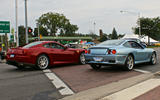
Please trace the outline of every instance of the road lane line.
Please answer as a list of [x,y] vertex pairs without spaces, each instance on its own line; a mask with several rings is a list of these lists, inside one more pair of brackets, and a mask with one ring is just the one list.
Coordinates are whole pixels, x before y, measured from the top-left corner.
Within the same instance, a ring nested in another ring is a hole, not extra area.
[[156,88],[156,87],[160,86],[160,79],[150,79],[148,80],[133,86],[125,89],[121,91],[115,93],[101,99],[99,100],[131,100],[149,91],[152,89]]
[[75,93],[64,83],[64,82],[55,75],[52,71],[47,69],[48,70],[45,70],[43,71],[47,77],[51,80],[53,85],[58,89],[59,88],[63,88],[58,91],[63,95],[71,95]]
[[134,71],[135,71],[147,74],[150,73],[151,73],[151,72],[139,69],[134,69]]

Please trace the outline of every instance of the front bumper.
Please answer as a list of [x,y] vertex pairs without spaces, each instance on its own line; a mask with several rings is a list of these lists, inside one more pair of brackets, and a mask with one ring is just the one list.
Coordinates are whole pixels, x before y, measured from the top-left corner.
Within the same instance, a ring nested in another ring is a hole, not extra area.
[[[89,64],[95,64],[110,65],[124,65],[126,60],[127,55],[96,55],[86,54],[85,57],[86,63]],[[102,58],[100,60],[96,60],[96,58]]]

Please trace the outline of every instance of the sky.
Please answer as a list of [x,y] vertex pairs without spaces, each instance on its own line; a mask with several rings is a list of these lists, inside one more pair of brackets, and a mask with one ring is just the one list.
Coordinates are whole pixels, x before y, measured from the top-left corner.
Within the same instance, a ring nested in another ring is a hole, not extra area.
[[[90,32],[90,31],[94,32],[94,22],[95,24],[95,32],[98,36],[99,32],[99,29],[102,29],[104,33],[108,33],[106,34],[112,33],[114,26],[118,34],[129,34],[133,33],[132,28],[136,26],[136,22],[138,18],[138,14],[139,12],[141,17],[150,17],[148,18],[158,17],[160,14],[160,0],[27,0],[28,14],[28,26],[30,26],[33,28],[37,27],[36,26],[36,19],[38,19],[41,15],[46,13],[49,12],[53,12],[63,14],[69,19],[70,19],[71,24],[76,24],[79,28],[78,33],[83,33],[85,34]],[[15,0],[0,0],[1,4],[0,9],[0,21],[10,21],[11,25],[11,28],[15,28]],[[17,0],[18,2],[18,25],[25,25],[25,15],[24,0]],[[119,11],[128,11],[123,13]]]

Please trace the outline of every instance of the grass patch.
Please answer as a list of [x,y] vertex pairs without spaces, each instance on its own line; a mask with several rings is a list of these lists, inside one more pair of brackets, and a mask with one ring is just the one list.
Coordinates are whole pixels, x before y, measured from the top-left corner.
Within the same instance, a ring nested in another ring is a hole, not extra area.
[[153,48],[160,47],[160,46],[147,46],[147,48]]

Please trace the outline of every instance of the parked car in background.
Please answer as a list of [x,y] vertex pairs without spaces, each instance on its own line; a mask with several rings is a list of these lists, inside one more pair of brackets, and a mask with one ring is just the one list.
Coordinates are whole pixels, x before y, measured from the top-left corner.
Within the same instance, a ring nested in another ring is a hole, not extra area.
[[68,43],[70,44],[66,44],[64,45],[70,48],[82,48],[82,45],[81,44],[73,43]]
[[2,52],[1,50],[0,55],[0,61],[5,59],[5,52]]
[[100,69],[102,65],[123,65],[123,68],[127,70],[132,70],[135,64],[143,63],[146,62],[150,62],[150,64],[156,64],[157,60],[157,55],[155,50],[150,48],[146,48],[144,47],[140,44],[133,40],[123,39],[119,39],[121,40],[109,40],[101,43],[96,46],[90,48],[84,53],[86,53],[85,56],[86,63],[90,65],[93,69]]
[[34,42],[27,45],[26,46],[17,48],[9,49],[7,53],[7,59],[6,57],[7,64],[13,65],[20,69],[24,67],[26,65],[31,65],[36,66],[36,68],[43,70],[49,68],[49,67],[57,64],[74,63],[78,63],[85,64],[84,54],[85,50],[83,49],[77,49],[69,48],[61,44],[54,41],[37,41],[39,42]]

